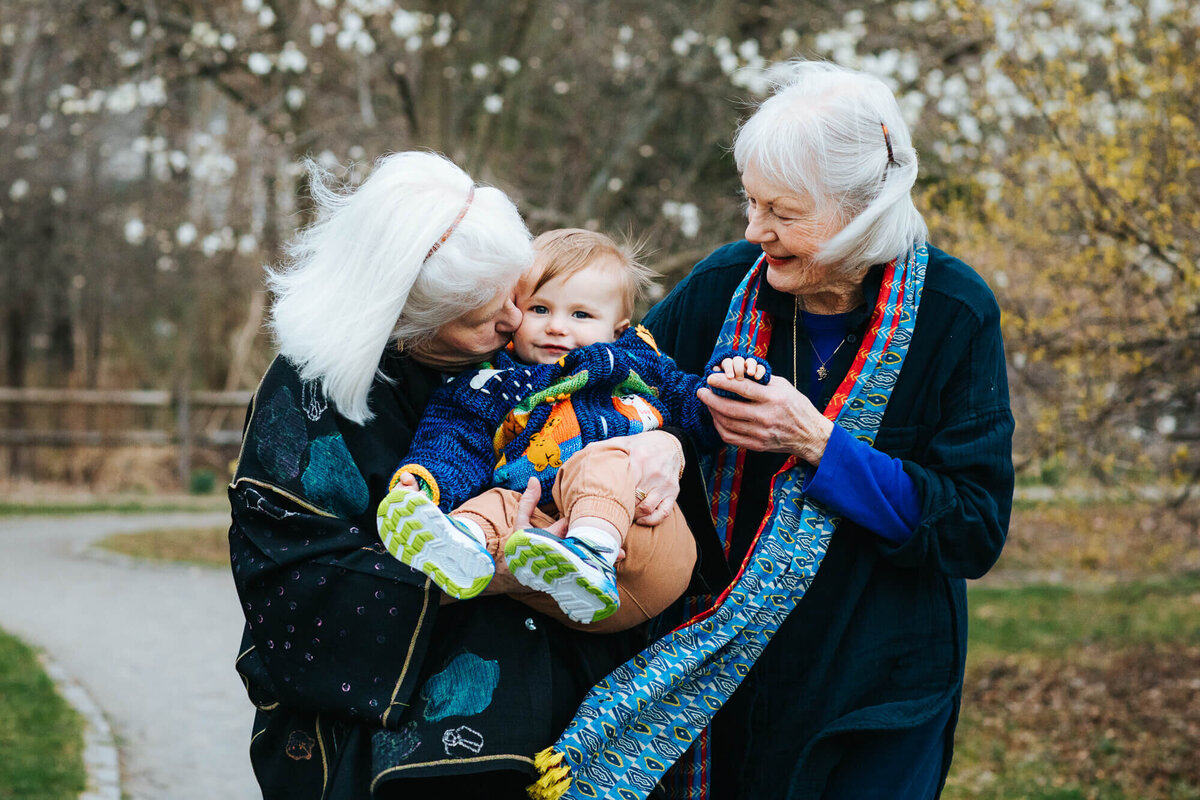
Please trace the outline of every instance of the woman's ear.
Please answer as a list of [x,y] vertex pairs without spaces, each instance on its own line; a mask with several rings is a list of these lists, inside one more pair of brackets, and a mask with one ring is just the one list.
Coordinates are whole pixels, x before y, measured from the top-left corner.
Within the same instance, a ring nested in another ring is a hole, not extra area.
[[614,337],[620,337],[630,326],[630,322],[629,318],[625,318],[617,323],[614,329]]

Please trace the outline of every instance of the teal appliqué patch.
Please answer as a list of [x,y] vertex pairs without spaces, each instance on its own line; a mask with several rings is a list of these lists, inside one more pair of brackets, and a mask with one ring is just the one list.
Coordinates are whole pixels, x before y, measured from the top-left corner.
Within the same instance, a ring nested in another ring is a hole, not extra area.
[[464,653],[454,658],[445,669],[428,679],[421,690],[420,696],[427,703],[423,714],[427,721],[434,722],[453,716],[470,716],[480,713],[490,705],[493,693],[498,684],[500,672],[498,662],[485,660],[471,653]]
[[347,518],[363,513],[369,501],[368,489],[340,434],[335,434],[314,439],[309,448],[308,462],[301,479],[307,499],[316,504],[342,517]]
[[376,731],[372,736],[373,763],[374,761],[376,774],[386,768],[402,763],[410,757],[421,745],[421,738],[417,731],[417,725],[416,721],[409,721],[400,731],[384,730]]
[[256,413],[256,422],[254,430],[256,455],[270,478],[284,486],[300,475],[300,465],[308,439],[304,417],[295,404],[294,398],[287,386],[278,389]]

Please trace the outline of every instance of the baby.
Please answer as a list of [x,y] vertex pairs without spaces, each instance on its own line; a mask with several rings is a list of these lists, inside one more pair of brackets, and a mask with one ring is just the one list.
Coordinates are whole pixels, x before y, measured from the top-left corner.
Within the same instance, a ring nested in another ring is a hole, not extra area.
[[[645,328],[629,328],[636,297],[650,285],[652,273],[607,236],[575,228],[548,232],[534,240],[535,262],[517,290],[523,318],[509,349],[481,368],[460,374],[433,394],[409,450],[377,512],[381,541],[396,558],[426,574],[446,593],[462,600],[482,593],[493,576],[501,538],[531,477],[540,480],[542,508],[552,508],[568,522],[564,539],[534,527],[513,532],[502,553],[513,576],[526,587],[549,594],[568,618],[579,623],[596,623],[620,608],[617,563],[643,492],[635,485],[626,449],[608,440],[670,425],[684,430],[703,448],[717,448],[721,443],[706,409],[695,396],[704,379],[681,372],[670,358],[661,354]],[[658,586],[652,574],[637,578],[639,585],[626,588],[646,617],[661,611],[685,590],[690,563],[669,586]],[[764,383],[770,378],[767,365],[733,353],[714,354],[711,369]],[[656,530],[655,536],[684,536],[694,558],[690,533],[675,508],[671,531]],[[594,441],[604,443],[576,455]]]

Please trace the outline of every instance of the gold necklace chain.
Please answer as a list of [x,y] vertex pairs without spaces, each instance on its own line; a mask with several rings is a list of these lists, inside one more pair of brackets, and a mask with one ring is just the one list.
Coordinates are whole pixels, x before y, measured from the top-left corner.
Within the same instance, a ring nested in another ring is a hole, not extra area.
[[[810,336],[809,343],[819,363],[816,373],[819,382],[823,382],[829,376],[829,371],[826,366],[834,357],[849,338],[848,332],[828,357],[823,359]],[[796,341],[798,337],[797,328],[797,321],[800,308],[799,296],[794,296],[793,337],[793,381],[797,380],[797,364]]]

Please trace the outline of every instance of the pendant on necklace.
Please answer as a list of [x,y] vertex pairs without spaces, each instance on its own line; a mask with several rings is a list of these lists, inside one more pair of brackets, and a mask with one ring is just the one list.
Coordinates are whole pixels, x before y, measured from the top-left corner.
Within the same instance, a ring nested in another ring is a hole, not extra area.
[[824,381],[828,375],[828,371],[825,366],[820,366],[816,371],[818,381]]

